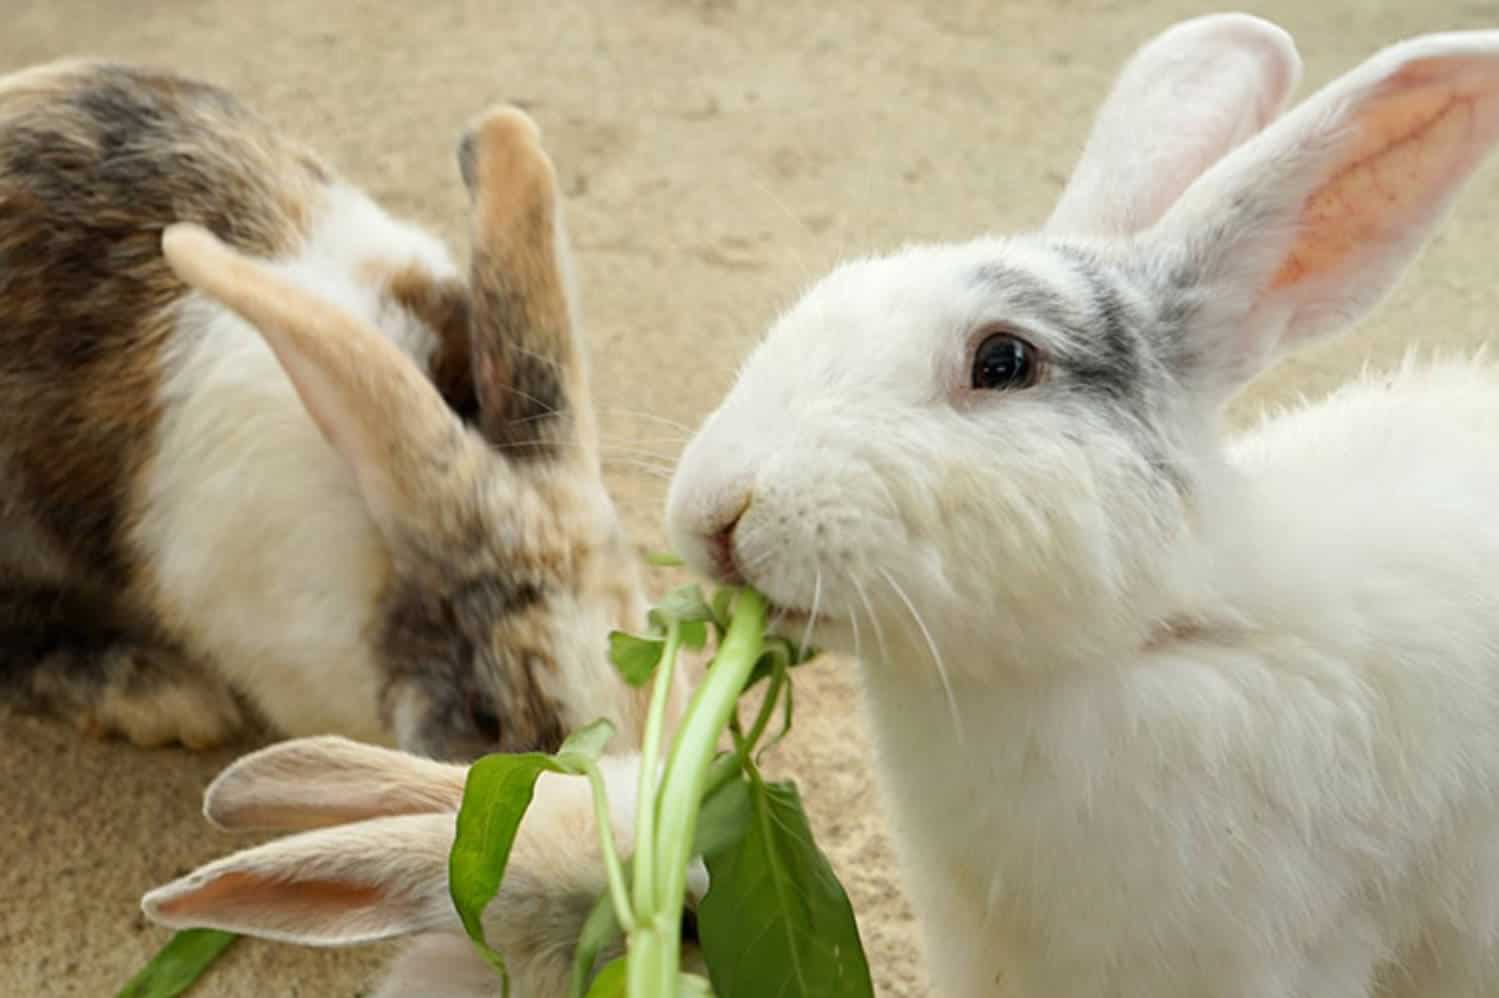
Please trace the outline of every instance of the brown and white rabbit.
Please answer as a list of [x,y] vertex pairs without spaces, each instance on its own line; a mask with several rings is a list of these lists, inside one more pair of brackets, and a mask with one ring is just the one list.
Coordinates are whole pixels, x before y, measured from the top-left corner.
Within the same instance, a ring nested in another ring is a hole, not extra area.
[[[229,766],[205,792],[205,815],[221,828],[291,830],[299,833],[218,860],[145,895],[141,907],[154,922],[176,928],[218,928],[267,939],[317,946],[345,946],[416,935],[386,972],[376,998],[478,998],[499,995],[499,979],[465,935],[449,895],[447,870],[467,769],[333,737],[286,741],[245,757]],[[589,783],[580,777],[543,774],[520,827],[499,894],[485,910],[485,939],[506,957],[513,998],[559,998],[566,994],[576,941],[606,882]],[[606,756],[600,760],[617,848],[627,856],[634,841],[638,755]],[[684,967],[702,971],[690,908],[707,891],[706,871],[698,861],[689,872],[689,906],[684,915]]]
[[284,735],[336,733],[447,757],[555,746],[570,728],[607,716],[633,745],[645,707],[605,661],[605,633],[644,612],[638,567],[604,487],[553,170],[531,121],[516,109],[492,109],[467,131],[458,155],[472,205],[472,257],[465,277],[435,238],[391,215],[219,88],[146,68],[67,60],[0,78],[0,553],[0,700],[62,715],[91,730],[121,733],[139,744],[213,745],[238,729],[246,702]]
[[775,603],[820,617],[816,641],[860,656],[872,737],[905,878],[927,945],[934,994],[947,998],[1489,998],[1499,992],[1499,366],[1482,357],[1406,365],[1273,417],[1244,437],[1226,438],[1220,409],[1242,384],[1285,354],[1344,329],[1388,291],[1499,141],[1499,31],[1433,34],[1392,45],[1282,114],[1301,67],[1287,33],[1246,14],[1195,18],[1148,42],[1121,73],[1058,207],[1040,231],[852,260],[818,283],[772,329],[682,457],[668,502],[676,546],[704,574],[747,577]]

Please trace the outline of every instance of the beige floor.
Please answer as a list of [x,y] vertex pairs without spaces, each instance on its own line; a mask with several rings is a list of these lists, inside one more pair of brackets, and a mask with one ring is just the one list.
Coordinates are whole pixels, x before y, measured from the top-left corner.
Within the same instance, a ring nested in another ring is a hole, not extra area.
[[[564,178],[595,353],[599,398],[614,453],[610,476],[641,542],[656,543],[664,473],[681,439],[673,424],[693,425],[726,388],[736,362],[779,308],[842,253],[1032,224],[1044,217],[1114,69],[1139,40],[1199,8],[1182,0],[864,0],[531,2],[308,0],[4,0],[0,72],[63,54],[91,53],[158,62],[227,83],[287,129],[309,138],[395,210],[425,220],[453,239],[463,232],[452,146],[465,119],[492,100],[517,99],[534,111]],[[83,742],[61,727],[0,716],[0,996],[110,995],[165,937],[136,914],[139,893],[232,846],[198,818],[199,791],[230,754],[200,756]],[[829,661],[803,677],[799,724],[779,763],[800,774],[816,823],[855,899],[882,996],[924,996],[912,924],[891,871],[848,664]],[[1471,190],[1413,277],[1359,334],[1287,366],[1252,391],[1239,412],[1296,391],[1318,392],[1367,359],[1387,364],[1409,343],[1478,344],[1499,304],[1492,265],[1499,242],[1499,172],[1490,171]],[[1258,8],[1296,33],[1315,85],[1389,41],[1428,30],[1499,25],[1499,5],[1485,0],[1278,0]],[[356,996],[368,982],[385,951],[315,952],[259,943],[242,945],[199,994]]]

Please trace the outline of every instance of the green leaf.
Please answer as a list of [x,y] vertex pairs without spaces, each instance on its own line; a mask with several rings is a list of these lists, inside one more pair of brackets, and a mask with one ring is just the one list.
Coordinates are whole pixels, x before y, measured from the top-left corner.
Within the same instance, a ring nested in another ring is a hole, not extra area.
[[755,749],[755,757],[757,761],[762,759],[788,736],[792,726],[794,717],[794,684],[788,681],[784,683],[783,700],[783,722],[779,731],[766,742]]
[[679,556],[670,552],[647,552],[644,557],[647,564],[658,567],[685,567],[685,561]]
[[625,998],[627,991],[627,961],[625,957],[621,957],[604,966],[587,992],[586,998]]
[[705,856],[712,886],[698,909],[699,931],[713,986],[718,998],[873,998],[873,987],[852,907],[824,854],[817,847],[794,784],[744,781],[749,793],[751,817],[746,835],[735,847]]
[[177,932],[153,958],[119,993],[118,998],[174,998],[187,992],[238,937],[232,933],[207,929],[190,929]]
[[661,660],[665,649],[665,639],[656,637],[643,637],[620,631],[610,633],[609,644],[610,659],[627,683],[635,687],[640,687],[650,680]]
[[809,662],[816,656],[817,652],[811,649],[804,651],[796,644],[788,639],[778,636],[766,636],[762,653],[745,684],[745,692],[751,689],[757,684],[773,675],[778,666],[789,670]]
[[717,855],[738,846],[749,830],[753,815],[749,781],[740,776],[728,780],[704,798],[698,816],[692,852],[702,856]]
[[615,731],[613,724],[606,719],[602,718],[577,730],[564,740],[556,755],[579,754],[596,761],[603,753]]
[[696,584],[689,584],[677,588],[668,593],[648,615],[652,624],[664,631],[669,623],[706,622],[715,620],[714,610],[707,603],[700,586]]
[[509,994],[509,979],[503,956],[489,947],[483,934],[482,913],[498,892],[520,822],[532,799],[537,778],[545,771],[564,772],[554,759],[539,753],[486,755],[470,767],[457,820],[457,832],[449,857],[450,894],[466,931],[482,955],[502,976],[502,994]]
[[707,639],[708,622],[700,620],[687,620],[679,623],[679,634],[682,645],[694,651],[700,651],[705,647]]

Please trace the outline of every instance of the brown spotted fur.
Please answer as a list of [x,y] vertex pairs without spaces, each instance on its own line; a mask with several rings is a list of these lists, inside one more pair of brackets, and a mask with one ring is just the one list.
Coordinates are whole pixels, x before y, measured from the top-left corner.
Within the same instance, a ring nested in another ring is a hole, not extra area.
[[[135,489],[153,456],[159,358],[173,329],[170,309],[185,291],[161,256],[161,231],[173,222],[197,222],[243,253],[267,258],[293,249],[306,231],[333,172],[305,150],[284,140],[222,90],[154,70],[70,61],[0,78],[0,405],[8,428],[0,443],[0,701],[68,716],[89,731],[123,734],[140,743],[212,744],[235,731],[246,705],[215,677],[211,661],[184,646],[152,600],[151,567],[129,542]],[[565,707],[542,691],[541,677],[560,669],[546,615],[562,601],[603,600],[618,626],[632,624],[643,608],[632,555],[618,529],[596,530],[600,485],[581,346],[574,337],[561,264],[554,178],[544,155],[515,159],[530,122],[500,113],[484,117],[463,142],[461,161],[476,206],[470,289],[408,267],[374,275],[390,299],[429,325],[437,342],[428,374],[454,413],[475,424],[490,448],[534,469],[520,498],[496,486],[492,465],[474,454],[448,463],[443,496],[413,495],[433,502],[432,528],[416,532],[410,552],[393,552],[395,569],[381,603],[384,626],[375,638],[388,704],[395,690],[419,688],[429,705],[425,748],[460,758],[488,749],[555,748],[565,733]],[[523,183],[485,183],[496,170],[522,174]],[[644,704],[631,704],[626,729],[641,723]]]
[[[0,689],[22,705],[61,712],[88,730],[122,731],[138,742],[212,742],[240,720],[235,698],[163,630],[150,610],[150,571],[127,542],[132,489],[148,460],[156,420],[157,357],[173,330],[169,312],[182,289],[160,258],[162,227],[178,220],[196,220],[250,251],[269,255],[295,245],[328,172],[313,156],[280,140],[221,90],[161,73],[71,60],[0,79],[0,407],[8,424],[0,444],[0,527],[9,537],[0,547]],[[37,573],[32,553],[47,551],[45,570]]]

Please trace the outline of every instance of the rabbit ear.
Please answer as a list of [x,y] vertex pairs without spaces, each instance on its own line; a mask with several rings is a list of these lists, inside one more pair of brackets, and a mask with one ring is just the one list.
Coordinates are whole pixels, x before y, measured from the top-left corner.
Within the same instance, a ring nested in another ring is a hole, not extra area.
[[461,457],[465,442],[463,428],[423,373],[394,344],[350,314],[289,280],[269,265],[241,254],[198,225],[178,224],[166,228],[161,241],[167,262],[182,281],[240,315],[264,337],[322,433],[353,469],[371,515],[388,534],[400,535],[409,523],[420,522],[432,477]]
[[576,447],[587,460],[595,460],[596,428],[588,393],[585,348],[576,331],[561,212],[553,166],[540,144],[538,126],[520,110],[507,107],[489,111],[469,128],[459,148],[459,165],[472,202],[471,318],[474,380],[480,408],[480,426],[484,436],[512,460],[554,459]]
[[459,924],[447,891],[447,858],[456,831],[452,813],[384,818],[299,834],[231,855],[146,894],[141,909],[155,922],[173,928],[212,928],[285,942],[322,946],[361,944],[418,932],[457,929]]
[[1117,236],[1130,235],[1153,224],[1203,171],[1278,115],[1300,78],[1301,62],[1289,34],[1269,22],[1242,13],[1203,16],[1176,25],[1142,47],[1125,66],[1103,106],[1070,181],[1046,226],[1050,232],[1074,235]]
[[1182,296],[1179,364],[1186,374],[1220,394],[1238,388],[1280,352],[1354,320],[1378,302],[1419,249],[1499,136],[1499,31],[1432,35],[1390,47],[1318,93],[1212,168],[1175,205],[1144,245],[1168,261],[1174,293]]
[[368,745],[335,736],[316,736],[277,743],[241,758],[224,770],[205,791],[204,814],[221,828],[290,830],[311,829],[387,816],[456,812],[462,799],[467,768],[433,761],[407,753]]

